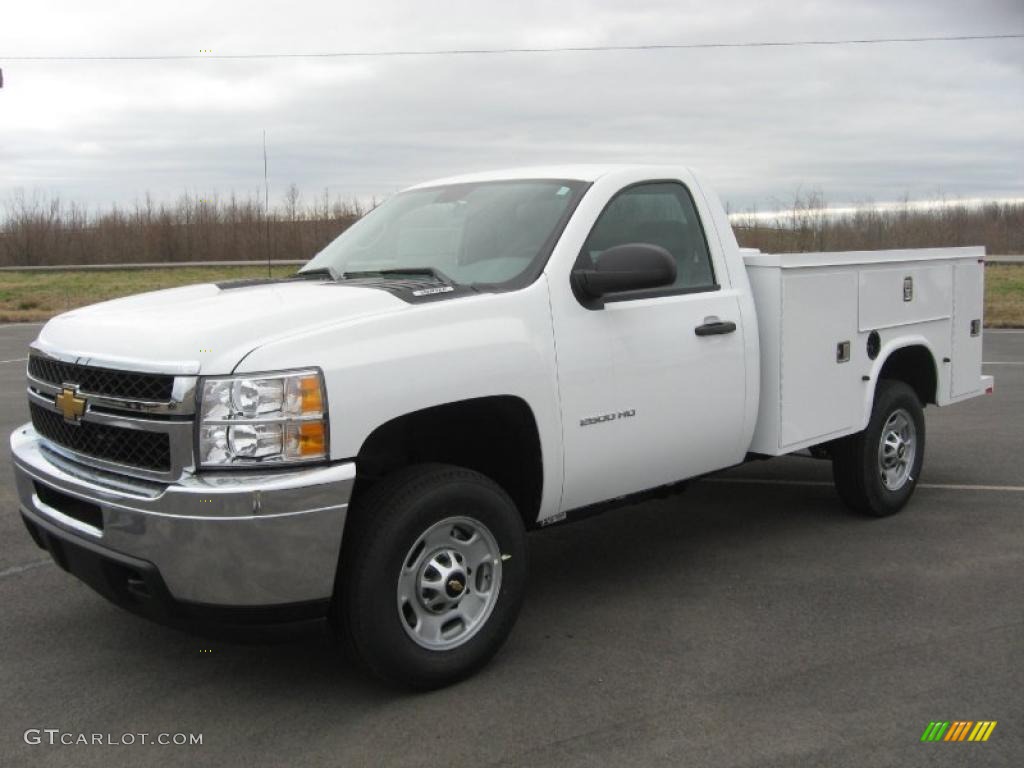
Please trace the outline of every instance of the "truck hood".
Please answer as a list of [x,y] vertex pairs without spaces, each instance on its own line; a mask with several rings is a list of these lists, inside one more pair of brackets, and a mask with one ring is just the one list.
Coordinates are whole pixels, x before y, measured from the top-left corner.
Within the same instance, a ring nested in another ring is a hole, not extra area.
[[45,325],[34,345],[42,351],[110,367],[124,366],[159,372],[183,374],[219,374],[231,372],[243,357],[260,345],[278,337],[329,326],[341,325],[371,316],[402,311],[411,306],[383,290],[293,279],[239,287],[202,284],[147,293],[96,304],[59,315]]

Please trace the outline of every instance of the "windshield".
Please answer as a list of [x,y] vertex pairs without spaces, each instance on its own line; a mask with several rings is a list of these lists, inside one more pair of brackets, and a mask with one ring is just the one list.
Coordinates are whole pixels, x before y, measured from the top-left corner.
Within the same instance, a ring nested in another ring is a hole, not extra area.
[[459,284],[503,284],[527,275],[537,263],[546,258],[586,184],[578,181],[548,180],[518,180],[447,185],[414,190],[399,194],[360,219],[313,258],[301,271],[329,270],[336,276],[364,277],[377,271],[439,274]]

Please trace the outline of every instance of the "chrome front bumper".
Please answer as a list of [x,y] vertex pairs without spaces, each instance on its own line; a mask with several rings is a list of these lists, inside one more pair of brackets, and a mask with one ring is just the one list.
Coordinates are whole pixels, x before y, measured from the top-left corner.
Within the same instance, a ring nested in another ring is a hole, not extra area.
[[74,550],[101,559],[108,554],[112,562],[151,564],[171,601],[205,606],[266,607],[327,602],[332,593],[348,505],[355,478],[354,463],[272,472],[226,472],[186,475],[176,483],[154,483],[108,473],[73,462],[48,449],[29,423],[12,433],[11,448],[21,511],[41,547],[54,536]]

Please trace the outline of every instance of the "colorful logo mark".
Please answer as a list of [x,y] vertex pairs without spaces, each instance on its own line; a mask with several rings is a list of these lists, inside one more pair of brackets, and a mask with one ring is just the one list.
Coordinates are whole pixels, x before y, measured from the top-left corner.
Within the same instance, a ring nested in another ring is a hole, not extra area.
[[924,742],[951,741],[961,742],[966,741],[977,742],[988,741],[998,721],[932,721],[925,729],[920,740]]

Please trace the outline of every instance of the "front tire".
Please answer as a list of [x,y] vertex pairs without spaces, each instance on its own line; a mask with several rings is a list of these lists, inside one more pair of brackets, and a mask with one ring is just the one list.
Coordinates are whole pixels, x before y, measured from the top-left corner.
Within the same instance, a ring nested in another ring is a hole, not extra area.
[[472,470],[434,463],[404,469],[378,482],[357,505],[347,528],[336,586],[332,618],[352,659],[389,683],[420,690],[439,688],[465,678],[487,663],[502,645],[516,620],[524,593],[527,568],[525,531],[520,515],[508,495],[490,479]]
[[879,382],[868,426],[864,431],[839,440],[832,448],[833,477],[836,489],[844,504],[855,511],[872,516],[881,517],[894,514],[904,507],[915,490],[923,463],[925,444],[925,423],[922,405],[913,389],[903,382],[883,379]]

